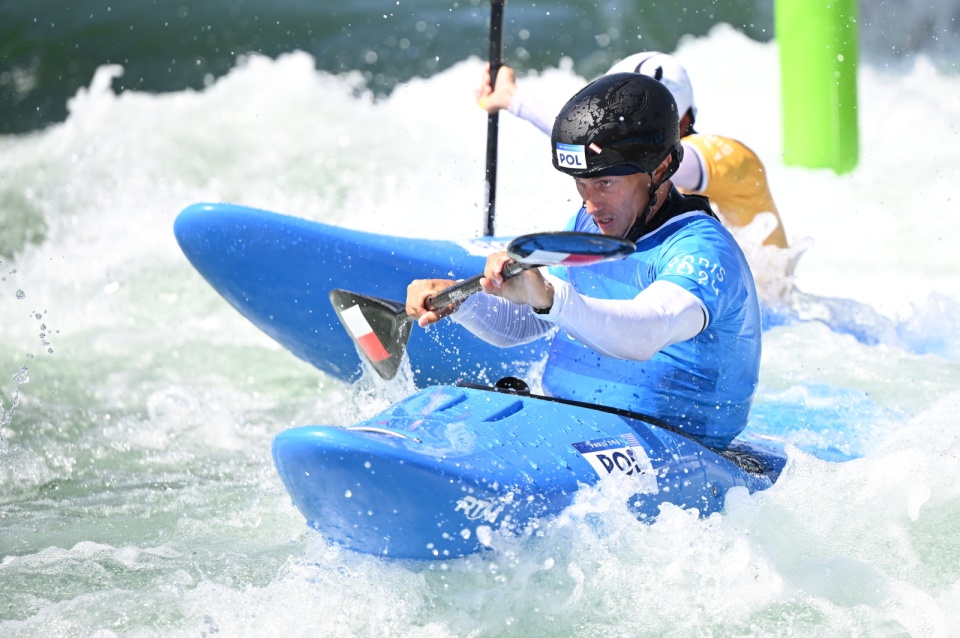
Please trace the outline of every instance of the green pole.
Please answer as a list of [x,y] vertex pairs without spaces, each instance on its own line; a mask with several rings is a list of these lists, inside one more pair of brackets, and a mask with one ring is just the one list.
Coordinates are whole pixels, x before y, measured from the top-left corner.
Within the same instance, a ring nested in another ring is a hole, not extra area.
[[857,0],[775,0],[775,36],[780,50],[783,127],[783,151],[785,164],[817,168],[833,168],[838,174],[850,171],[857,165],[859,154],[859,139],[857,109],[857,55],[858,51]]

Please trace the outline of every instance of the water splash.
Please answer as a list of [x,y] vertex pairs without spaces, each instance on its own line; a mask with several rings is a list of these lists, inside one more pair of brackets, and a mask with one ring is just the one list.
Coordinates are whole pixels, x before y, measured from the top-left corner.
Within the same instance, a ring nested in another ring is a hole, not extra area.
[[[5,410],[2,401],[0,401],[0,432],[11,423],[14,411],[19,404],[19,385],[24,384],[29,382],[28,366],[24,365],[13,375],[13,380],[17,382],[17,387],[14,391],[11,407]],[[4,440],[0,435],[0,443]]]

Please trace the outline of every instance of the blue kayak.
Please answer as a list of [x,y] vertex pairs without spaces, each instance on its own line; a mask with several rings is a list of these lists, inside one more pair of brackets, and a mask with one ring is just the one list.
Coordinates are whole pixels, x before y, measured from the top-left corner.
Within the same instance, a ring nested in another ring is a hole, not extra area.
[[[491,381],[505,377],[522,377],[545,356],[547,340],[505,350],[488,344],[449,320],[412,333],[406,350],[417,387],[429,386],[365,422],[349,427],[327,425],[298,427],[278,434],[273,445],[274,461],[284,485],[309,524],[331,540],[358,551],[385,557],[412,559],[448,559],[484,550],[495,532],[520,533],[533,521],[555,515],[571,503],[580,486],[593,485],[608,474],[623,473],[637,482],[637,494],[629,500],[639,519],[652,520],[664,502],[697,509],[703,516],[722,509],[727,490],[740,485],[751,492],[772,486],[786,461],[782,447],[736,441],[727,451],[711,450],[655,418],[613,409],[490,389]],[[335,288],[387,299],[403,299],[410,280],[429,277],[465,278],[482,271],[488,253],[505,249],[509,239],[481,238],[456,242],[404,238],[353,231],[307,220],[229,204],[196,204],[179,213],[173,229],[181,248],[196,270],[240,313],[297,356],[330,375],[351,382],[363,371],[355,345],[333,309],[329,293]]]
[[636,481],[636,493],[628,503],[640,520],[654,520],[664,502],[698,510],[702,516],[721,510],[728,490],[739,485],[752,492],[772,486],[787,460],[781,446],[737,441],[726,451],[711,450],[657,419],[607,408],[468,385],[427,387],[362,423],[347,427],[317,425],[294,428],[280,433],[273,442],[273,459],[283,483],[308,524],[330,540],[358,552],[401,559],[450,559],[485,550],[495,533],[521,534],[532,522],[555,515],[572,503],[577,490],[619,472]]
[[[175,220],[174,234],[186,257],[211,286],[247,319],[294,354],[328,374],[349,382],[361,377],[361,362],[350,336],[339,321],[329,299],[330,290],[339,288],[374,297],[404,300],[408,283],[417,278],[467,278],[481,272],[488,254],[505,248],[510,239],[482,238],[453,241],[402,238],[350,230],[308,220],[230,204],[195,204],[182,211]],[[487,344],[453,322],[445,321],[426,330],[413,330],[407,349],[416,387],[461,381],[490,383],[504,376],[525,376],[531,365],[545,358],[547,340],[505,349]]]

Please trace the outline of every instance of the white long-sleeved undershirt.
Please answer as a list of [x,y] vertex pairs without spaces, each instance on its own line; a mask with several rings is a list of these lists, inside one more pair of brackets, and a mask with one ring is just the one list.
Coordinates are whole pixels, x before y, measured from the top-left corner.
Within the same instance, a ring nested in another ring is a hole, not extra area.
[[605,300],[580,295],[570,284],[551,275],[547,276],[554,288],[554,302],[549,314],[535,314],[529,306],[517,304],[492,295],[477,294],[467,299],[451,317],[479,337],[495,345],[505,347],[527,343],[545,334],[556,324],[583,344],[606,356],[622,359],[646,361],[662,348],[694,337],[707,326],[708,311],[695,295],[669,281],[655,281],[631,300]]

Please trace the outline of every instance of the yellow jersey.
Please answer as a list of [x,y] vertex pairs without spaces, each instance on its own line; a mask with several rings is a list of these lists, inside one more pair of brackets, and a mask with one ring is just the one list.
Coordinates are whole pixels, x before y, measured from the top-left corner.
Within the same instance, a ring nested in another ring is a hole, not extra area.
[[696,190],[681,190],[686,193],[705,195],[716,208],[722,220],[736,227],[748,225],[760,212],[771,212],[775,217],[778,224],[763,243],[787,248],[787,242],[783,225],[771,194],[762,162],[753,151],[738,141],[717,135],[696,133],[682,138],[683,143],[694,148],[700,154],[702,171],[701,186]]

